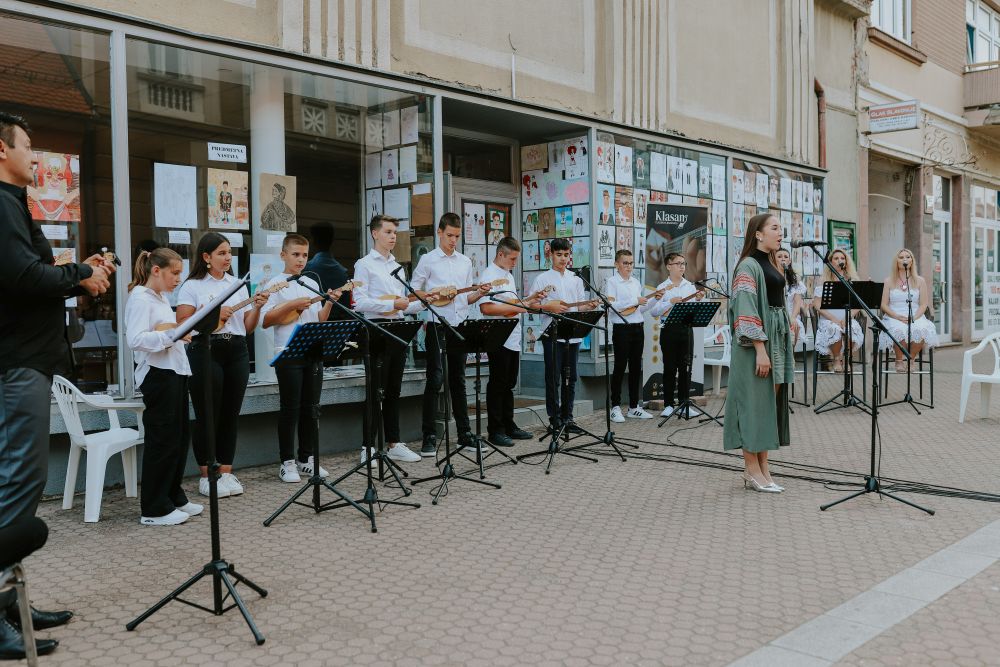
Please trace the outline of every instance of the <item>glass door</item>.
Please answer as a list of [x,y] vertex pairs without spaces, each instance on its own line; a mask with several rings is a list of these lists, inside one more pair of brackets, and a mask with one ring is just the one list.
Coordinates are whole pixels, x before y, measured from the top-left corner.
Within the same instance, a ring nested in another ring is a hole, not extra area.
[[940,340],[947,341],[951,339],[951,248],[952,239],[951,202],[951,181],[947,177],[933,175],[934,207],[934,235],[932,249],[932,261],[933,265],[931,299],[933,317]]

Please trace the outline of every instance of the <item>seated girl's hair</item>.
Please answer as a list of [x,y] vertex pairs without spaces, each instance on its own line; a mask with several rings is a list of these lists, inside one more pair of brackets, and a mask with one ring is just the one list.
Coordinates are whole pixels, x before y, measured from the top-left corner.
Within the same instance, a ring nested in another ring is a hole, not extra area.
[[127,286],[130,292],[136,285],[145,285],[150,276],[154,266],[164,269],[168,268],[173,261],[182,262],[181,256],[175,251],[165,247],[160,247],[150,251],[144,250],[140,252],[136,260],[133,270],[133,281]]

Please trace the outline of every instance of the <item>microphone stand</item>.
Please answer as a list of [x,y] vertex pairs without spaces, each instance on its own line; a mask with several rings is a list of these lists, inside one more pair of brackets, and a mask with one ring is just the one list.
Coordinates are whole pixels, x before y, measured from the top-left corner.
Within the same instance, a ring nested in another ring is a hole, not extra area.
[[[523,454],[516,457],[519,462],[537,456],[545,456],[549,458],[545,473],[550,474],[552,464],[556,454],[562,454],[597,463],[597,459],[585,456],[574,451],[591,445],[584,445],[562,448],[558,445],[560,438],[564,436],[567,424],[563,423],[556,429],[550,423],[545,433],[538,440],[543,441],[551,436],[550,442],[547,449],[527,454]],[[521,307],[527,312],[550,317],[552,321],[549,326],[558,326],[558,322],[568,321],[579,322],[562,314],[548,312],[539,308],[533,308],[526,305],[523,301],[515,303],[491,297],[492,301],[502,304]],[[551,372],[550,379],[558,392],[561,385],[559,376],[562,375],[562,380],[566,381],[565,375],[561,373],[561,369],[556,369],[554,362],[551,369],[546,368],[546,372]],[[567,444],[570,439],[567,434],[565,437]],[[553,345],[557,344],[553,333]]]
[[[907,387],[903,398],[897,401],[883,404],[883,407],[904,403],[909,404],[915,411],[918,415],[922,414],[917,405],[928,408],[933,408],[933,406],[914,399],[911,392],[912,383],[912,354],[907,361],[907,369],[906,373],[907,381]],[[913,314],[912,301],[913,297],[910,282],[910,266],[908,262],[905,266],[906,272],[907,300],[907,308],[908,312],[907,321],[907,333],[906,340],[908,353],[912,338],[912,330]]]
[[[713,421],[723,426],[722,420],[724,420],[723,411],[728,400],[728,389],[725,398],[716,415],[712,416],[706,409],[705,414],[706,416],[698,420],[699,424]],[[723,290],[715,288],[700,280],[696,280],[692,282],[696,286],[710,291],[724,299],[731,299],[730,295]],[[720,384],[721,382],[721,373],[720,375]],[[722,388],[716,388],[717,391]]]
[[[614,433],[611,429],[610,413],[611,409],[610,380],[611,372],[609,358],[609,349],[611,345],[612,329],[610,322],[610,312],[614,313],[624,322],[625,318],[599,290],[591,284],[583,274],[583,268],[577,269],[569,268],[584,284],[586,288],[594,294],[602,303],[605,307],[604,319],[606,324],[600,330],[604,331],[606,338],[603,353],[605,365],[605,386],[606,394],[605,401],[606,423],[606,432],[603,438],[587,433],[598,442],[593,444],[605,444],[611,446],[624,463],[625,458],[616,444]],[[631,447],[638,449],[638,445],[630,444]],[[630,369],[630,372],[637,372],[637,369]]]
[[[318,443],[313,455],[314,471],[307,483],[262,523],[266,528],[293,503],[311,507],[318,512],[350,506],[358,510],[370,520],[372,532],[377,532],[374,506],[397,505],[419,508],[420,504],[389,500],[380,500],[372,478],[371,466],[367,460],[335,480],[329,482],[320,476]],[[363,325],[366,335],[362,352],[366,375],[366,404],[363,416],[363,441],[368,457],[384,462],[405,496],[409,496],[413,491],[404,485],[396,470],[397,466],[384,453],[378,439],[380,412],[375,409],[380,405],[381,359],[376,361],[376,371],[372,372],[372,358],[369,332],[375,330],[402,347],[406,347],[408,343],[394,334],[378,326],[363,315],[345,306],[325,293],[300,280],[301,274],[293,280]],[[337,485],[359,470],[362,465],[366,468],[367,485],[364,497],[359,503],[338,490]],[[322,362],[315,362],[312,371],[315,385],[316,406],[318,410],[322,387]],[[339,496],[340,500],[321,505],[319,487],[325,487]],[[312,505],[306,505],[296,500],[310,488],[314,491]],[[362,505],[367,505],[367,511]]]
[[[451,461],[452,455],[450,447],[450,431],[448,423],[453,411],[451,403],[448,369],[447,349],[445,341],[446,335],[435,329],[443,377],[443,388],[445,396],[445,416],[444,425],[445,457],[440,461],[436,461],[436,465],[443,463],[440,474],[412,481],[413,485],[435,480],[441,480],[441,484],[433,492],[432,504],[436,505],[442,495],[447,495],[449,482],[456,479],[473,482],[498,489],[502,488],[499,484],[456,473]],[[391,275],[437,319],[437,323],[432,319],[428,324],[429,328],[440,324],[460,342],[465,342],[465,338],[444,318],[434,309],[425,297],[420,295],[405,278],[400,278],[398,269]]]
[[[880,356],[876,346],[876,353],[872,355],[872,385],[873,395],[877,399],[872,401],[871,418],[870,447],[870,467],[869,474],[865,476],[862,489],[836,501],[821,506],[819,510],[824,511],[839,504],[865,494],[874,493],[900,502],[932,515],[934,511],[897,496],[883,489],[878,475],[877,464],[878,423],[879,361]],[[867,314],[871,322],[870,327],[876,340],[879,334],[884,333],[896,346],[900,345],[881,321],[863,301],[847,280],[836,271],[829,259],[813,247],[813,251],[846,288]],[[905,357],[912,358],[908,350],[902,350]]]
[[[853,355],[853,340],[852,327],[853,321],[851,295],[855,296],[860,304],[862,303],[869,317],[874,317],[873,313],[860,299],[852,287],[844,310],[844,337],[845,343],[842,349],[845,361],[844,370],[843,388],[829,400],[813,409],[816,414],[843,408],[856,407],[862,411],[870,414],[870,407],[863,397],[858,397],[854,392]],[[839,273],[845,270],[847,266],[839,265],[836,270],[825,257],[824,262],[830,267],[832,272],[844,284],[848,286],[850,282]],[[835,401],[843,396],[843,404],[830,406]],[[876,351],[872,356],[873,360],[878,357],[877,336],[875,342]],[[879,400],[877,394],[873,399],[873,403]],[[813,246],[814,252],[818,253]]]

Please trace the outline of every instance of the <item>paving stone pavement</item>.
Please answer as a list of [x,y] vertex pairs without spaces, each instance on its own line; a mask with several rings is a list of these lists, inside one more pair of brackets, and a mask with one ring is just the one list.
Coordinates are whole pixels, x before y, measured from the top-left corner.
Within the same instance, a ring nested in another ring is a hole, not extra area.
[[[372,535],[363,516],[347,509],[319,514],[294,506],[266,529],[260,524],[296,487],[277,481],[277,465],[237,471],[247,490],[244,496],[220,500],[223,555],[270,593],[265,600],[244,589],[245,600],[268,641],[258,648],[235,609],[219,618],[173,602],[131,633],[123,625],[201,568],[210,556],[209,521],[205,515],[173,528],[138,526],[138,503],[118,490],[107,491],[100,524],[83,524],[82,500],[68,512],[55,501],[43,503],[39,513],[51,526],[49,545],[27,562],[32,598],[43,608],[73,608],[78,615],[68,626],[39,634],[59,638],[62,646],[42,664],[97,665],[726,665],[761,648],[1000,518],[1000,504],[910,493],[902,495],[936,509],[933,517],[889,500],[863,497],[822,513],[817,506],[847,493],[848,489],[786,476],[781,496],[746,492],[738,474],[739,458],[721,454],[722,428],[630,419],[614,429],[621,442],[642,441],[639,450],[626,449],[627,463],[604,455],[597,464],[560,456],[547,476],[539,465],[502,465],[486,475],[504,486],[500,491],[456,481],[438,506],[431,505],[426,484],[414,488],[421,509],[388,508],[377,516],[379,531]],[[976,390],[967,424],[957,424],[962,349],[950,348],[937,352],[937,407],[917,417],[905,404],[885,409],[881,421],[881,472],[887,477],[997,493],[998,419],[979,419]],[[842,657],[843,665],[1000,665],[1000,566],[995,563]],[[799,406],[792,418],[793,445],[775,456],[774,472],[843,482],[857,481],[868,466],[869,418],[855,408],[817,415]],[[344,470],[356,459],[343,455],[323,462],[333,472]],[[859,473],[845,476],[777,464],[805,464]],[[603,413],[579,419],[582,426],[604,433]],[[211,587],[202,581],[189,597],[209,605]],[[428,460],[408,467],[412,479],[434,472]],[[360,495],[364,481],[358,476],[343,486]],[[836,392],[836,380],[825,378],[819,395]],[[517,454],[537,449],[537,443],[518,443]],[[896,378],[890,396],[899,394],[903,384]]]

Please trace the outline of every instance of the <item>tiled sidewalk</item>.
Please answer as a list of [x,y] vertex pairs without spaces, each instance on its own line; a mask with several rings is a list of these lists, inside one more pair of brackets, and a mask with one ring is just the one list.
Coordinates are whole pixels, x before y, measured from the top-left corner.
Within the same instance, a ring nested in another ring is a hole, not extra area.
[[[202,516],[181,527],[157,529],[138,526],[136,502],[109,491],[100,524],[83,524],[82,505],[64,513],[56,501],[43,504],[41,514],[51,526],[50,544],[28,563],[34,599],[44,608],[71,607],[79,616],[67,627],[41,634],[60,638],[62,646],[42,664],[204,665],[215,664],[414,665],[726,665],[756,652],[1000,518],[1000,505],[953,498],[903,494],[938,511],[933,518],[893,501],[864,497],[822,513],[817,508],[848,490],[785,477],[786,494],[776,496],[746,492],[736,471],[634,457],[624,463],[605,456],[596,464],[560,456],[549,476],[539,466],[505,465],[488,472],[501,491],[457,481],[439,505],[432,507],[426,484],[414,488],[420,510],[390,508],[378,516],[379,533],[370,534],[365,518],[350,509],[316,515],[294,506],[267,529],[260,524],[295,488],[276,480],[276,466],[240,471],[248,493],[221,501],[223,555],[271,593],[263,601],[247,591],[246,599],[268,642],[258,648],[235,610],[219,618],[173,603],[130,633],[123,625],[204,565],[210,554],[208,519]],[[1000,493],[996,470],[997,420],[977,417],[978,394],[966,424],[956,423],[961,349],[937,354],[937,408],[917,417],[906,405],[889,408],[883,413],[881,472],[888,477]],[[879,633],[839,659],[845,665],[1000,665],[1000,566],[993,564]],[[773,459],[861,473],[868,468],[869,419],[856,409],[820,414],[799,407],[792,419],[793,446]],[[720,427],[631,420],[614,428],[619,437],[643,442],[638,452],[737,467],[739,458],[722,456]],[[581,424],[603,434],[603,414],[582,419]],[[190,597],[208,604],[211,587],[202,582]],[[861,477],[812,472],[805,476],[855,482]],[[325,461],[331,472],[347,469],[354,457]],[[412,465],[411,478],[433,473],[431,462]],[[834,379],[823,379],[820,396],[836,391]],[[364,487],[359,477],[344,486],[358,494]],[[516,447],[519,454],[538,447],[533,442]],[[776,465],[775,472],[803,473]]]

